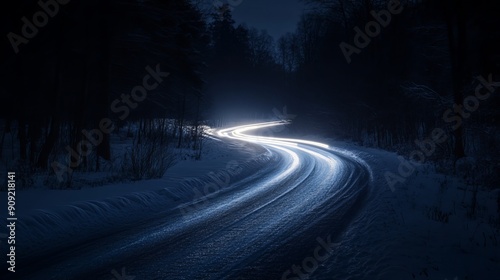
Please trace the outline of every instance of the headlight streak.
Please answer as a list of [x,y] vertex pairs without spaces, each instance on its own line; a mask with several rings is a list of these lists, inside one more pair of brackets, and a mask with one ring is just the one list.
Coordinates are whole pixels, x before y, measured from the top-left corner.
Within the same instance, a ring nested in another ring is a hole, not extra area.
[[[260,187],[250,190],[231,200],[208,208],[202,213],[195,213],[185,220],[183,224],[188,225],[193,224],[198,221],[202,221],[216,214],[214,213],[222,212],[233,205],[243,202],[262,190],[262,189],[277,185],[284,180],[298,169],[300,165],[300,159],[297,153],[287,148],[290,147],[298,148],[297,144],[282,142],[274,140],[258,141],[251,139],[243,138],[247,136],[234,136],[234,134],[239,135],[233,131],[233,128],[223,130],[217,131],[216,135],[240,141],[244,141],[261,144],[269,152],[271,152],[269,148],[282,151],[290,158],[290,164],[281,172],[273,177]],[[253,125],[242,126],[245,127],[252,127],[252,129],[257,129],[262,127]],[[265,125],[269,126],[271,125],[267,124]]]
[[275,126],[289,124],[289,122],[276,121],[272,122],[268,122],[246,125],[223,129],[217,132],[218,136],[237,140],[260,144],[273,146],[274,147],[280,146],[291,147],[299,149],[327,162],[330,167],[331,172],[338,163],[335,159],[333,159],[329,153],[326,156],[307,148],[303,148],[299,147],[299,144],[314,146],[324,149],[330,149],[329,145],[317,142],[299,139],[283,138],[269,137],[249,135],[243,132]]
[[[208,218],[224,211],[232,206],[243,202],[263,189],[268,188],[280,183],[294,172],[300,167],[301,161],[297,153],[289,148],[296,149],[309,154],[313,157],[327,163],[328,169],[324,180],[326,183],[328,177],[334,177],[340,167],[342,169],[342,162],[330,153],[321,149],[326,149],[330,150],[328,145],[321,143],[311,141],[296,139],[256,136],[243,133],[253,130],[280,125],[285,125],[288,123],[280,122],[268,122],[255,124],[239,126],[220,130],[211,130],[208,135],[242,141],[259,144],[269,151],[269,148],[284,152],[291,160],[289,166],[276,176],[272,178],[257,188],[248,191],[224,203],[207,208],[204,212],[193,213],[188,219],[183,221],[183,226],[186,227],[192,226]],[[160,232],[146,236],[121,248],[132,246],[144,242],[154,236],[160,236],[169,233],[177,232],[182,229],[172,225],[168,225]],[[307,203],[311,198],[305,199],[300,203],[289,208],[287,212],[292,212]],[[293,187],[255,210],[262,208],[293,190]],[[322,184],[312,192],[321,192],[320,189],[328,187],[326,184]],[[300,147],[299,144],[315,146],[313,147]],[[297,185],[301,183],[297,182]]]
[[271,140],[279,141],[283,144],[285,144],[281,142],[289,142],[295,146],[299,143],[309,145],[315,146],[326,149],[330,147],[327,145],[322,143],[311,141],[298,139],[282,138],[268,137],[249,135],[242,133],[250,130],[254,130],[269,127],[290,124],[287,122],[276,121],[274,122],[270,122],[254,124],[240,126],[229,128],[224,129],[216,132],[221,137],[227,137],[233,139],[238,139],[238,140],[254,142],[255,141],[273,141]]
[[[273,267],[278,269],[290,259],[290,264],[306,247],[308,240],[302,241],[316,232],[324,239],[323,230],[333,229],[351,206],[360,193],[364,192],[367,175],[358,164],[361,159],[351,152],[316,142],[304,140],[251,135],[253,130],[288,124],[280,121],[238,126],[225,129],[209,129],[205,135],[213,140],[226,142],[220,148],[226,147],[254,151],[255,157],[246,160],[251,164],[244,164],[245,172],[238,176],[217,179],[224,183],[200,196],[195,192],[213,183],[213,179],[197,178],[180,186],[168,185],[168,193],[157,193],[168,202],[150,209],[154,215],[133,227],[114,236],[99,238],[98,243],[89,245],[75,258],[66,253],[62,255],[60,265],[48,267],[41,272],[67,273],[73,275],[100,271],[114,264],[127,264],[127,271],[150,275],[166,279],[187,278],[221,279],[253,276],[253,271],[263,279],[271,275],[266,269]],[[80,260],[93,259],[92,267],[82,267]],[[190,201],[189,187],[193,187],[194,198]],[[180,211],[185,205],[193,211],[184,212]],[[181,198],[171,202],[172,195]],[[331,244],[329,234],[327,244]],[[316,258],[318,265],[322,265]]]
[[[300,147],[298,143],[324,148],[329,146],[324,144],[310,141],[296,139],[254,136],[245,134],[242,132],[279,125],[283,125],[288,124],[281,122],[270,122],[233,127],[217,131],[210,131],[210,135],[228,138],[233,140],[244,141],[259,144],[268,151],[271,149],[282,151],[289,159],[289,165],[282,171],[257,188],[249,190],[223,203],[206,208],[205,211],[193,213],[189,218],[184,220],[182,228],[174,225],[164,226],[163,230],[155,234],[151,234],[121,248],[127,247],[139,244],[155,236],[158,238],[167,234],[173,234],[203,221],[212,216],[216,216],[225,211],[233,206],[243,202],[266,188],[274,186],[283,181],[300,167],[301,160],[298,154],[289,148],[296,149],[309,154],[313,157],[327,163],[328,169],[324,180],[326,183],[327,177],[334,176],[342,162],[339,160],[335,159],[333,155],[326,151],[313,147]],[[292,191],[294,186],[272,200],[259,207],[255,211],[262,208],[283,196]],[[305,199],[299,204],[289,208],[289,212],[300,207],[300,206],[308,203],[309,199]],[[321,188],[327,188],[327,185],[321,183],[321,187],[312,192],[319,192]],[[295,188],[302,182],[295,182]],[[326,166],[321,165],[323,169]]]
[[[144,236],[115,250],[117,251],[140,244],[154,237],[159,238],[168,234],[173,234],[171,235],[179,234],[187,227],[193,226],[200,222],[204,221],[211,216],[215,216],[219,213],[223,212],[233,205],[241,203],[248,199],[263,189],[277,184],[290,175],[299,167],[300,160],[298,155],[294,152],[285,148],[273,145],[268,145],[274,148],[283,151],[290,157],[292,161],[290,166],[276,177],[274,177],[258,188],[249,191],[224,203],[207,208],[204,212],[200,212],[192,213],[189,218],[182,222],[183,227],[176,226],[175,224],[171,225],[164,225],[162,232],[154,232]],[[284,193],[256,209],[255,208],[254,212],[268,205],[286,194]],[[242,219],[252,214],[249,213],[242,217]]]

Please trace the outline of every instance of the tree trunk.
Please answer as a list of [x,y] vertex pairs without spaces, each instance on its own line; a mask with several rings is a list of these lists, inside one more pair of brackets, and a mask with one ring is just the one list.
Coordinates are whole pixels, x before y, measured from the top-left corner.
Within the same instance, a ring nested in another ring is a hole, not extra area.
[[50,127],[50,131],[43,146],[42,147],[40,153],[38,157],[37,166],[38,167],[43,169],[47,167],[48,163],[48,158],[56,142],[59,137],[59,121],[55,118],[53,117],[51,121]]

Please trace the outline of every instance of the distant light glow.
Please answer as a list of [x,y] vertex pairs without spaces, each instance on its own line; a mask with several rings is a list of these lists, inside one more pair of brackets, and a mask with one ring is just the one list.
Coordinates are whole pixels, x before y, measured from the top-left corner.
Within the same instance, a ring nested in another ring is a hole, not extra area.
[[302,144],[320,147],[328,150],[329,146],[322,143],[311,141],[298,139],[284,138],[267,137],[250,135],[243,133],[249,131],[254,130],[276,126],[289,124],[289,122],[277,121],[272,122],[268,122],[246,125],[234,127],[229,128],[218,131],[217,134],[221,137],[225,137],[233,139],[256,143],[271,144],[276,144],[286,146],[297,146],[298,144]]

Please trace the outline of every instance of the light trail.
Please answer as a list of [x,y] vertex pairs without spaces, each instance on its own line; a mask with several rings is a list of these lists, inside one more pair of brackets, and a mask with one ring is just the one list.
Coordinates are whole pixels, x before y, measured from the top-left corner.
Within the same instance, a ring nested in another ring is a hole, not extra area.
[[[359,206],[360,198],[366,194],[371,172],[355,154],[317,142],[299,139],[251,135],[255,131],[289,123],[280,121],[275,121],[237,126],[218,130],[209,128],[206,135],[216,141],[243,141],[263,147],[267,152],[255,155],[257,159],[264,154],[268,161],[247,165],[245,174],[238,177],[228,177],[224,184],[218,185],[218,191],[204,196],[196,195],[207,186],[215,183],[208,180],[205,185],[193,185],[193,199],[183,201],[178,206],[168,204],[151,212],[151,218],[125,230],[95,239],[86,246],[59,251],[56,261],[40,261],[29,279],[47,279],[47,275],[81,275],[83,280],[95,275],[101,276],[93,279],[109,279],[109,267],[125,267],[135,275],[148,275],[152,279],[240,279],[244,280],[263,279],[282,279],[282,275],[294,261],[310,253],[310,240],[314,241],[315,236],[339,235],[345,231],[345,222]],[[182,206],[190,207],[190,212],[179,211]],[[84,260],[94,260],[90,264]]]
[[[282,125],[286,125],[290,122],[275,121],[271,122],[268,122],[244,125],[228,128],[217,131],[217,135],[222,138],[226,138],[258,144],[283,149],[290,153],[294,153],[287,148],[296,148],[328,163],[332,170],[338,163],[331,155],[329,152],[325,153],[320,150],[312,150],[307,146],[313,146],[325,149],[329,149],[329,145],[322,143],[307,140],[287,138],[282,138],[263,136],[258,136],[246,134],[245,132]],[[300,144],[306,145],[303,147],[299,147]],[[294,165],[298,164],[294,161]]]
[[299,144],[303,144],[320,147],[321,148],[328,149],[329,145],[317,142],[305,140],[297,139],[285,138],[267,137],[250,135],[243,133],[249,131],[276,126],[290,124],[287,122],[276,121],[272,122],[268,122],[246,125],[238,126],[224,129],[217,131],[217,135],[221,137],[225,137],[238,140],[256,143],[267,144],[277,144],[287,146],[296,146]]

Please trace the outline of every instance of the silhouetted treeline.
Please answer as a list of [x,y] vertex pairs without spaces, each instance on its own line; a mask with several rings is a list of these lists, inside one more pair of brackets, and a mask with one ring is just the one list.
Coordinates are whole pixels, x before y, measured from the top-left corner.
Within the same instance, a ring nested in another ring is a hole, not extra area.
[[[0,143],[0,156],[5,157],[4,135],[15,135],[17,144],[13,158],[27,163],[34,170],[51,170],[51,162],[67,151],[66,144],[75,151],[86,136],[82,131],[105,130],[112,124],[115,130],[136,121],[141,128],[159,118],[175,119],[174,130],[168,132],[179,148],[186,140],[185,126],[197,127],[204,119],[221,122],[273,116],[273,109],[287,105],[290,113],[298,116],[294,121],[297,130],[353,140],[363,144],[402,151],[411,150],[415,140],[431,138],[435,128],[444,129],[447,137],[427,158],[457,160],[467,155],[487,160],[488,168],[498,169],[499,111],[500,99],[497,92],[487,95],[489,89],[497,89],[486,81],[500,81],[500,22],[498,4],[494,1],[387,1],[307,0],[308,9],[293,32],[275,40],[263,30],[236,24],[227,5],[204,11],[187,0],[92,0],[88,1],[66,0],[10,1],[7,9],[2,9],[2,34],[6,35],[2,44],[0,114],[3,119]],[[108,132],[93,150],[95,169],[99,169],[99,158],[108,161],[113,154]]]
[[[110,135],[100,128],[104,126],[109,131],[117,128],[128,122],[140,119],[163,118],[173,118],[182,119],[195,112],[201,98],[203,84],[201,76],[207,40],[206,25],[200,13],[188,0],[157,0],[134,1],[129,0],[49,1],[15,1],[4,4],[9,7],[2,9],[2,33],[5,39],[2,45],[1,96],[2,137],[0,151],[15,149],[12,159],[25,161],[32,168],[47,170],[58,154],[67,153],[67,145],[74,151],[78,150],[78,144],[87,137],[82,131],[101,130],[100,136],[93,134],[96,145],[92,150],[98,158],[109,160],[111,156]],[[16,136],[19,146],[4,147],[4,136],[10,132]],[[98,170],[99,159],[95,163]]]
[[[316,127],[323,131],[326,124],[331,129],[327,135],[350,139],[368,145],[386,148],[411,151],[412,146],[418,148],[414,141],[430,138],[434,127],[446,130],[447,141],[437,144],[437,149],[426,159],[448,159],[457,160],[465,156],[479,157],[487,160],[487,168],[498,174],[500,98],[498,89],[492,94],[480,77],[490,81],[500,81],[500,27],[499,6],[496,1],[400,1],[376,1],[312,0],[307,2],[313,12],[304,15],[295,32],[280,39],[278,53],[281,59],[282,68],[289,73],[297,88],[293,107],[299,116],[295,122],[302,123],[301,129]],[[355,48],[342,53],[342,41]],[[386,13],[392,6],[402,10],[398,13]],[[371,22],[377,22],[380,32],[371,24],[368,31],[364,28]],[[475,96],[479,86],[481,99]]]

